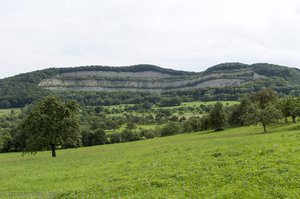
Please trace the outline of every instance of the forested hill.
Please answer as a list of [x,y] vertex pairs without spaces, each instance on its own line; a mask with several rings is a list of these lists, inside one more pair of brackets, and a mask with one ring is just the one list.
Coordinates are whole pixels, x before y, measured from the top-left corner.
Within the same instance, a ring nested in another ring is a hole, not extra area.
[[243,95],[257,90],[263,87],[271,87],[281,94],[287,94],[298,95],[300,91],[299,81],[300,77],[300,69],[268,64],[254,64],[250,65],[239,63],[224,63],[212,67],[203,72],[191,72],[166,69],[152,65],[140,65],[120,67],[98,66],[92,66],[65,68],[53,68],[22,74],[12,77],[0,80],[0,108],[21,107],[46,95],[53,93],[60,95],[66,98],[72,98],[77,100],[84,104],[92,105],[113,104],[126,102],[129,103],[137,102],[141,96],[152,96],[166,95],[172,97],[178,96],[184,100],[196,100],[237,99]]

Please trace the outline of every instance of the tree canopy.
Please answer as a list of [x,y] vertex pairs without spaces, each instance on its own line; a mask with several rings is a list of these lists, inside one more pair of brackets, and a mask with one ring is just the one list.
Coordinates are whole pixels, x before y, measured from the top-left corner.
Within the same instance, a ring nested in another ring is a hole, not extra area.
[[77,118],[78,106],[75,101],[68,101],[67,103],[63,102],[60,98],[54,96],[50,96],[44,98],[33,105],[28,115],[25,119],[23,123],[23,127],[28,137],[26,141],[26,147],[24,151],[34,153],[41,150],[45,150],[52,149],[52,157],[56,157],[56,147],[64,145],[71,145],[77,147],[80,143],[80,139],[79,122]]
[[253,124],[258,123],[262,125],[265,133],[267,132],[267,125],[269,125],[273,123],[276,123],[278,119],[280,119],[282,115],[281,114],[280,110],[277,109],[274,104],[269,104],[262,108],[256,103],[251,103],[253,104],[249,105],[247,114],[246,114],[245,118],[248,124]]
[[210,114],[211,120],[212,125],[213,127],[216,131],[223,130],[225,128],[227,120],[227,115],[225,111],[222,103],[221,102],[217,102],[214,106]]

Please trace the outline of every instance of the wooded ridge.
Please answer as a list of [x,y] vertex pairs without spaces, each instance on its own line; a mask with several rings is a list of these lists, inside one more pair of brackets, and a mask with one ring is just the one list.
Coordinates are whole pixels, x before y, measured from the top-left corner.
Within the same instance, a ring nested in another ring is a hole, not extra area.
[[300,86],[298,82],[300,78],[300,69],[263,63],[249,65],[240,63],[224,63],[209,68],[202,72],[195,72],[179,71],[146,64],[121,67],[99,66],[86,66],[66,68],[51,68],[18,75],[0,80],[0,108],[21,107],[44,96],[55,93],[63,93],[68,97],[72,91],[72,96],[77,95],[93,94],[95,98],[99,98],[98,92],[143,92],[165,94],[177,96],[181,94],[189,98],[195,98],[203,100],[235,100],[244,94],[248,94],[254,92],[263,87],[270,87],[277,91],[280,95],[298,95],[300,92]]

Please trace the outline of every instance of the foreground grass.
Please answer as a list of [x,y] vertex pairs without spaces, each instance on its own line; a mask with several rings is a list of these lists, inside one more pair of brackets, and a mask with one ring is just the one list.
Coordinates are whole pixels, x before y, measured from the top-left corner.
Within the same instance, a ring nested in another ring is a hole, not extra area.
[[50,152],[42,152],[34,156],[28,155],[22,157],[20,153],[0,154],[0,197],[9,192],[18,193],[22,192],[55,193],[56,198],[190,198],[300,198],[300,126],[297,124],[289,125],[275,126],[269,129],[269,133],[263,135],[261,127],[253,127],[235,128],[220,132],[210,132],[186,134],[150,140],[129,143],[82,148],[58,151],[58,158],[50,158]]

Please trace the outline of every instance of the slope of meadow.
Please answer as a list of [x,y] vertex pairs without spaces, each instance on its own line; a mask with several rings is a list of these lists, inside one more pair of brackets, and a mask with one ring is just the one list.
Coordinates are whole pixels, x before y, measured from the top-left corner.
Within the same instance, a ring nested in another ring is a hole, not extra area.
[[35,193],[50,197],[65,198],[130,198],[262,198],[300,198],[300,125],[296,124],[274,126],[269,129],[269,133],[263,134],[260,126],[234,128],[221,132],[201,132],[128,143],[64,150],[58,151],[58,158],[50,158],[50,152],[44,152],[33,155],[26,155],[22,157],[20,153],[14,153],[0,154],[0,198],[8,195],[23,196],[27,194],[32,197],[41,197],[41,195],[29,195]]

